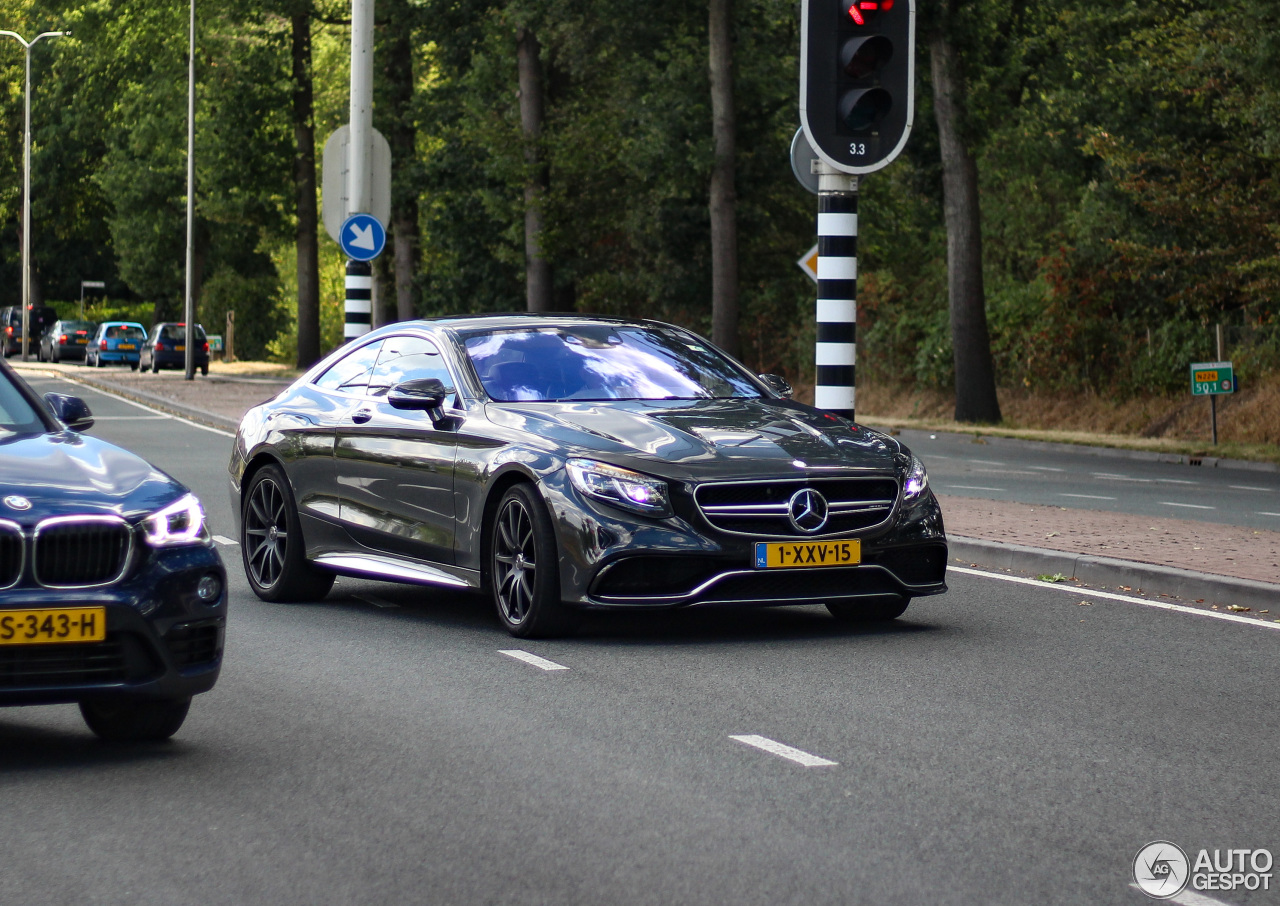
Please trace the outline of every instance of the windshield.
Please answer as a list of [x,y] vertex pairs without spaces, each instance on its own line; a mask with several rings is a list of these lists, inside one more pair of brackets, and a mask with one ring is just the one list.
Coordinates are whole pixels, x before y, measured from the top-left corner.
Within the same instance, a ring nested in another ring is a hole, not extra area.
[[629,325],[583,324],[575,325],[468,332],[462,335],[467,351],[487,394],[495,401],[628,400],[758,398],[761,393],[746,373],[693,335],[675,329]]
[[106,327],[104,335],[107,339],[130,340],[138,340],[145,339],[146,335],[145,330],[139,326],[125,325],[110,325]]
[[0,435],[13,434],[43,433],[47,430],[46,425],[27,400],[14,385],[13,379],[0,372]]

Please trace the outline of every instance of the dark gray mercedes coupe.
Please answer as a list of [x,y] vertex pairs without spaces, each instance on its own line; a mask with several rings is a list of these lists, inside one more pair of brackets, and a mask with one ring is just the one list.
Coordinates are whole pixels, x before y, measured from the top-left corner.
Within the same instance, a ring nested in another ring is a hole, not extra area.
[[754,374],[700,337],[670,324],[583,316],[512,314],[402,322],[376,330],[330,354],[279,396],[245,413],[228,467],[246,574],[258,597],[276,602],[323,598],[338,573],[488,592],[509,632],[525,638],[567,631],[585,608],[823,604],[840,620],[888,620],[901,615],[912,597],[944,593],[947,550],[942,517],[921,462],[896,439],[791,400],[784,379]]

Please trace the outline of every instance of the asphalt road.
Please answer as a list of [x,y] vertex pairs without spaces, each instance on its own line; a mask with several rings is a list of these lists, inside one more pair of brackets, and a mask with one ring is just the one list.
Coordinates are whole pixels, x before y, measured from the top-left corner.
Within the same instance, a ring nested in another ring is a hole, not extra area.
[[[844,628],[812,607],[597,616],[573,639],[523,643],[510,638],[476,597],[342,579],[326,601],[309,605],[265,605],[248,592],[234,546],[223,545],[233,590],[227,656],[218,688],[196,699],[186,726],[169,745],[115,748],[94,741],[71,706],[0,710],[0,904],[779,903],[816,904],[1143,903],[1130,887],[1132,858],[1149,841],[1172,840],[1186,850],[1280,846],[1280,804],[1272,761],[1280,741],[1274,686],[1280,631],[956,572],[949,595],[917,601],[894,626],[870,631]],[[230,534],[229,506],[222,483],[230,439],[83,389],[100,422],[93,433],[136,449],[202,495],[217,533]],[[763,736],[837,764],[807,767],[731,738]],[[1278,903],[1274,882],[1269,893],[1216,894],[1213,902]],[[501,652],[518,648],[569,669],[546,670]],[[40,390],[69,388],[41,379]]]
[[1121,451],[1082,448],[1077,451],[1000,438],[983,437],[977,443],[972,435],[903,430],[900,437],[925,462],[934,488],[944,494],[1032,504],[1214,522],[1280,532],[1280,472],[1192,466],[1128,457]]

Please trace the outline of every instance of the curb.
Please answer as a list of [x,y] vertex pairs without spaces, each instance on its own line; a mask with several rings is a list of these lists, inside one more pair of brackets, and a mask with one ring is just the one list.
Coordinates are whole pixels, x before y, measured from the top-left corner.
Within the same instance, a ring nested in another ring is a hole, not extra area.
[[1127,586],[1150,595],[1163,593],[1188,601],[1203,601],[1211,604],[1248,606],[1256,609],[1280,609],[1280,585],[1132,561],[1044,549],[993,541],[952,536],[947,539],[951,559],[991,568],[1006,569],[1031,575],[1060,574],[1094,586],[1108,587]]
[[[976,431],[952,431],[883,425],[876,427],[874,418],[868,417],[864,424],[889,433],[893,431],[904,432],[910,431],[925,434],[946,434],[955,437],[981,437],[984,443],[992,446],[1011,445],[1047,452],[1066,452],[1105,458],[1113,458],[1178,464],[1196,467],[1217,468],[1258,472],[1280,472],[1280,463],[1239,460],[1209,456],[1199,456],[1144,450],[1132,450],[1115,447],[1107,447],[1061,442],[1028,440],[989,435]],[[913,447],[914,452],[920,453],[919,447]]]

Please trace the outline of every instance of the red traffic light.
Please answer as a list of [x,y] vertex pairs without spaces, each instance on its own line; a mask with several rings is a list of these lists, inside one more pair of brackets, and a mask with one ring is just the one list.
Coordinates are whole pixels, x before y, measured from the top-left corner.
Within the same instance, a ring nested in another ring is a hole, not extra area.
[[858,0],[848,7],[848,14],[856,25],[866,25],[866,14],[881,11],[890,11],[894,5],[895,0]]

